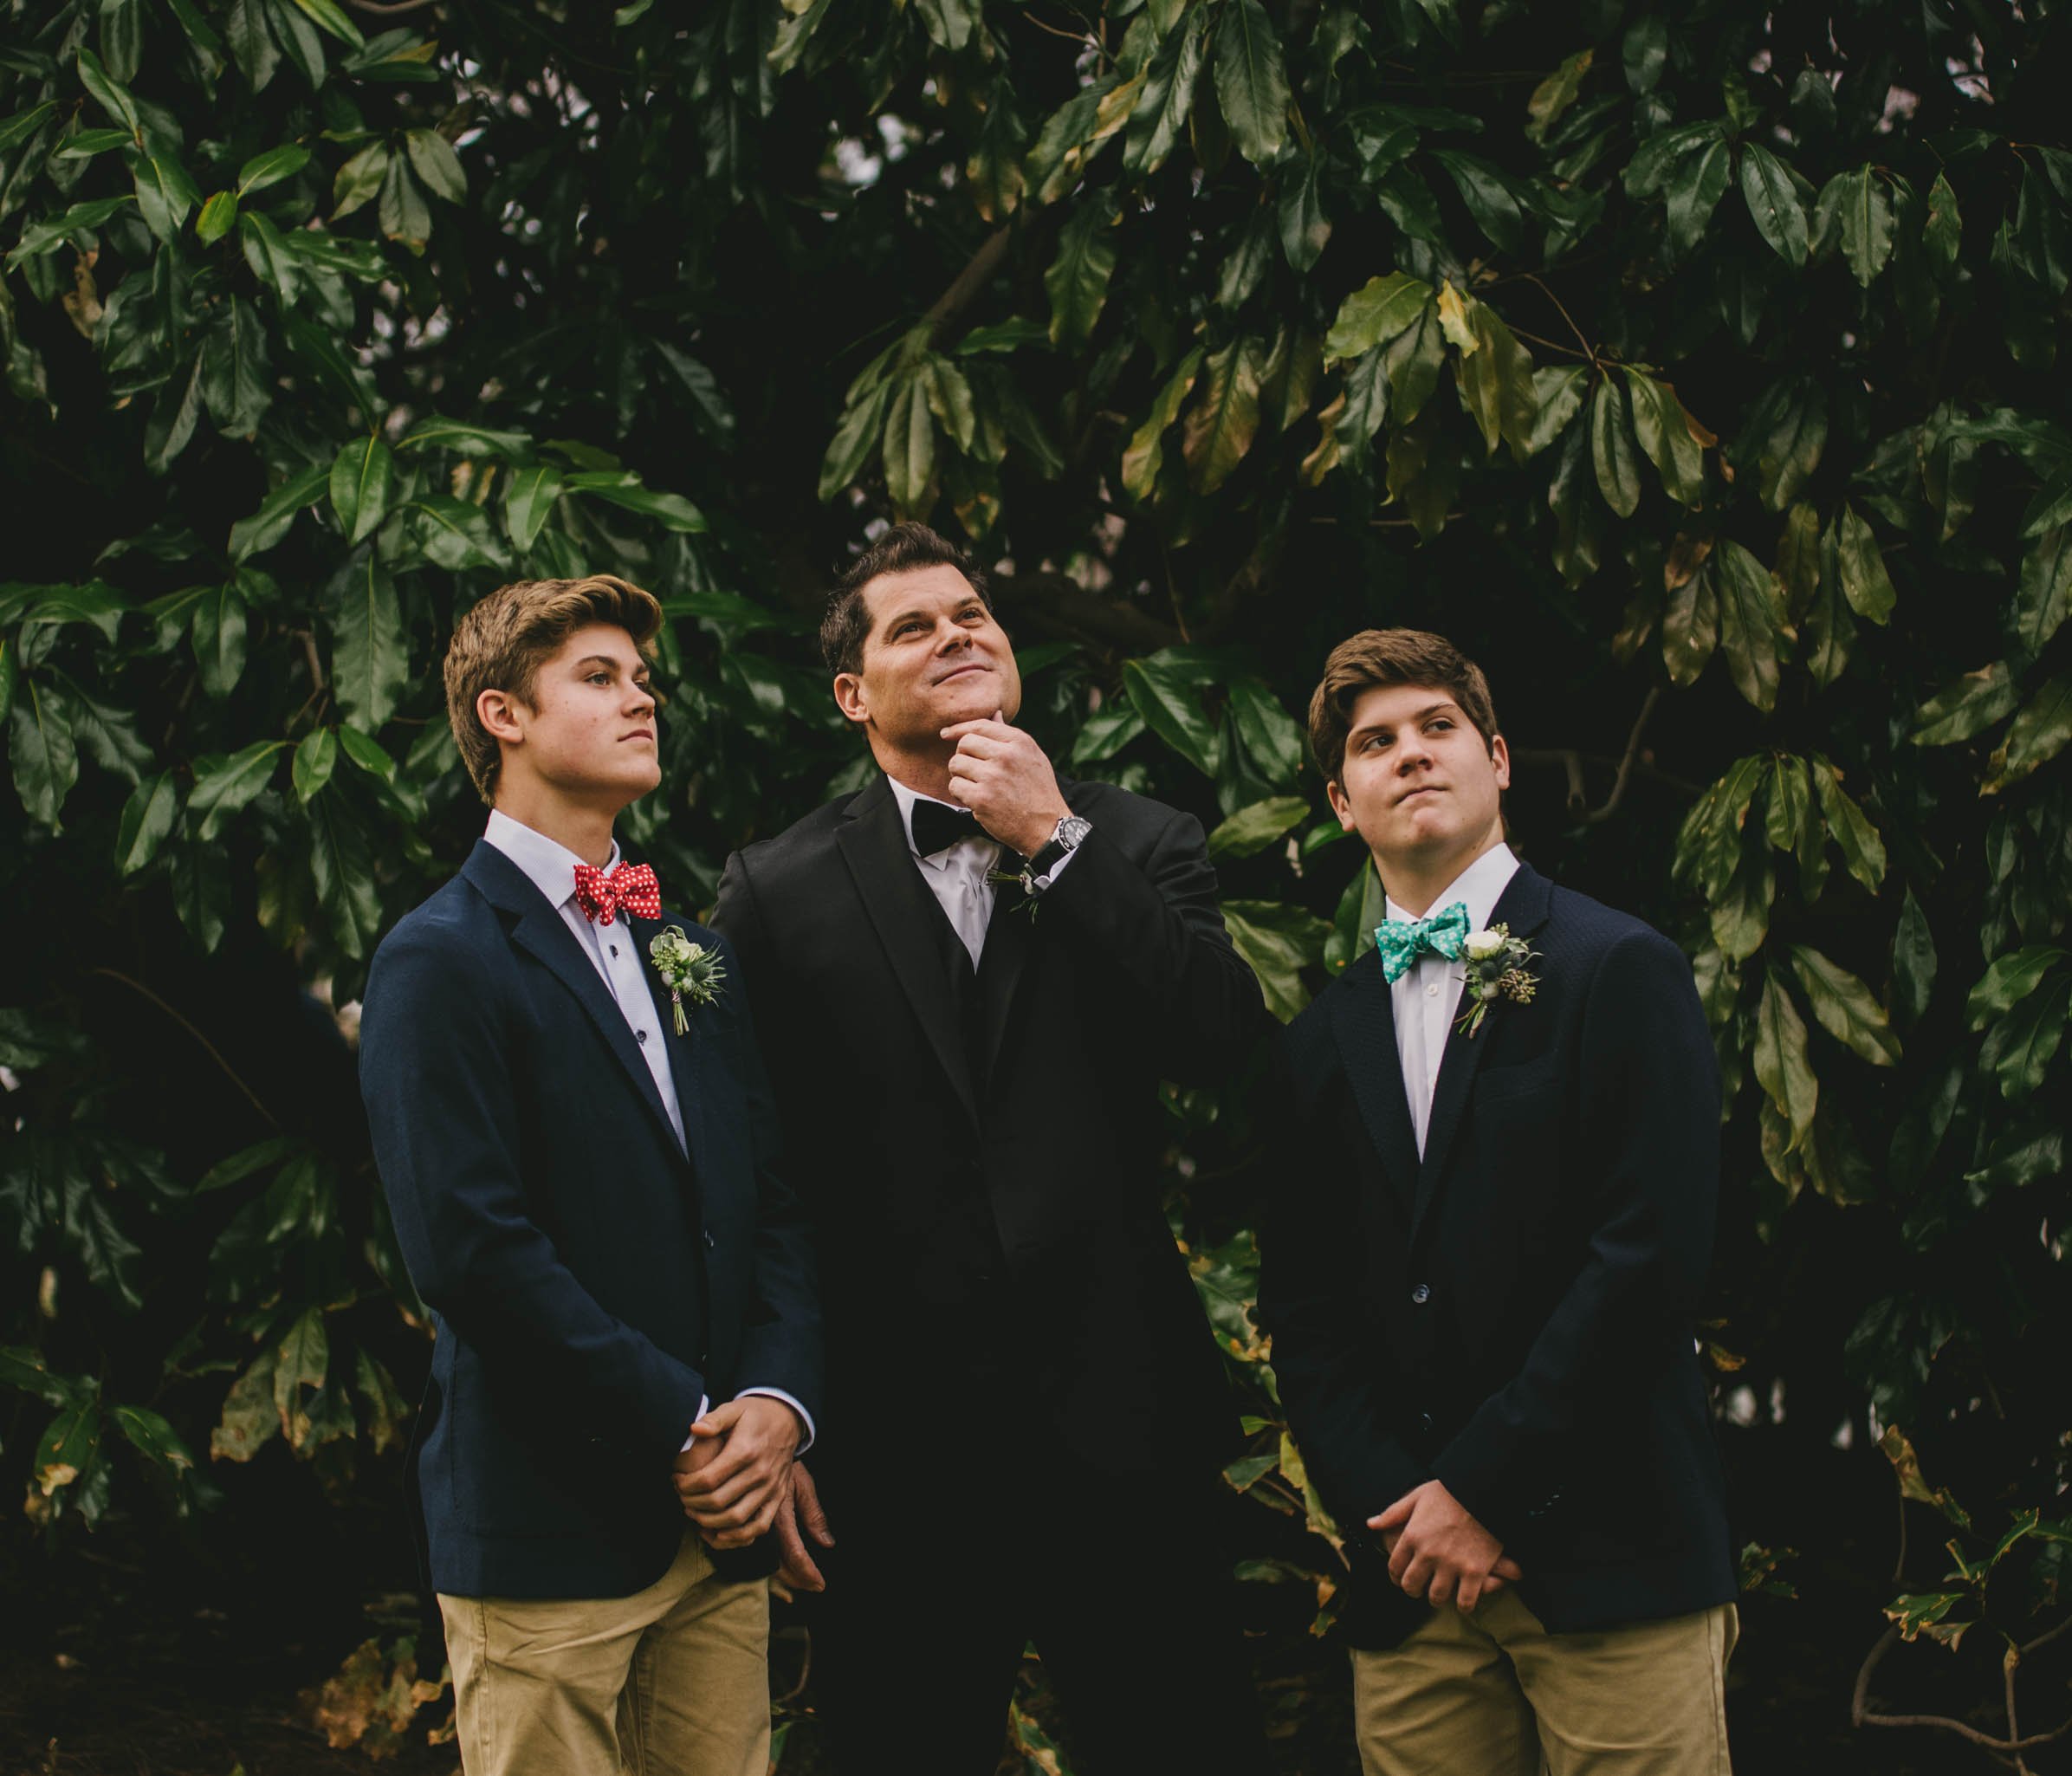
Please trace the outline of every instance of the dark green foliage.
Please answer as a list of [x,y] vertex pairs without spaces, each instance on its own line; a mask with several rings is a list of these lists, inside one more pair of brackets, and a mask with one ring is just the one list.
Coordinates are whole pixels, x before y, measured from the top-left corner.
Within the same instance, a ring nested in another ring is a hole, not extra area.
[[[872,516],[924,515],[974,542],[1024,650],[1031,724],[1059,759],[1195,807],[1214,831],[1233,934],[1285,1016],[1367,941],[1379,889],[1329,815],[1296,724],[1325,647],[1370,621],[1441,625],[1490,667],[1519,764],[1512,816],[1543,863],[1674,930],[1692,953],[1728,1088],[1717,1360],[1789,1399],[1797,1448],[1902,1426],[2030,1587],[2004,1632],[2053,1595],[2068,1308],[2061,1243],[2072,848],[2059,755],[2072,738],[2072,439],[2060,399],[2072,205],[2048,9],[1350,3],[1159,0],[1048,18],[998,0],[476,9],[374,20],[322,0],[11,4],[0,62],[0,467],[14,516],[0,604],[0,710],[14,789],[0,883],[13,948],[0,1024],[14,1126],[0,1151],[0,1223],[14,1238],[1,1377],[21,1391],[7,1447],[39,1520],[94,1517],[149,1470],[182,1507],[207,1492],[188,1450],[243,1461],[274,1435],[336,1473],[402,1434],[395,1366],[421,1361],[328,1024],[297,1025],[296,987],[351,1002],[380,932],[454,865],[481,818],[444,728],[437,663],[456,610],[510,575],[621,572],[664,597],[665,789],[627,823],[681,900],[709,900],[725,853],[860,778],[808,640],[826,572]],[[1331,1533],[1279,1428],[1250,1301],[1249,1204],[1206,1184],[1175,1203],[1217,1332],[1255,1394],[1254,1448],[1233,1484]],[[1236,1105],[1173,1101],[1178,1176],[1227,1174],[1247,1139]],[[1985,1593],[1972,1582],[1894,1605],[1903,1630],[1955,1642]]]

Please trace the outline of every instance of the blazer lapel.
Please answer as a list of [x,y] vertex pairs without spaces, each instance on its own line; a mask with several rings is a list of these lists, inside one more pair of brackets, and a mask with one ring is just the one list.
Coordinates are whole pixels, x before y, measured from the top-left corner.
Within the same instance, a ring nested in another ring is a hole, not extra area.
[[[660,976],[649,962],[648,947],[653,937],[669,924],[685,925],[693,922],[671,917],[666,912],[660,917],[650,920],[628,914],[625,924],[634,938],[667,1049],[688,1157],[703,1176],[704,1134],[701,1076],[706,1044],[700,1029],[700,1014],[711,1015],[711,1008],[702,1008],[686,996],[683,1007],[687,1027],[683,1035],[676,1034],[676,1008]],[[724,995],[730,984],[723,982],[719,991]]]
[[[1436,1082],[1411,1225],[1411,1237],[1415,1241],[1442,1182],[1447,1158],[1467,1104],[1474,1078],[1488,1050],[1499,1040],[1506,1019],[1500,1008],[1493,1011],[1473,1038],[1464,1034],[1458,1014],[1448,1034]],[[1489,924],[1505,924],[1513,937],[1528,937],[1544,924],[1551,901],[1551,884],[1522,862],[1492,908]]]
[[509,930],[510,940],[548,969],[575,997],[663,1129],[670,1147],[677,1148],[677,1137],[630,1026],[605,981],[558,911],[524,873],[487,840],[480,840],[462,872],[498,908],[516,917]]
[[955,1003],[923,898],[929,891],[920,879],[896,800],[883,776],[850,803],[847,820],[836,829],[836,840],[876,932],[938,1059],[975,1125],[980,1113]]
[[1414,1129],[1403,1083],[1390,990],[1378,954],[1370,951],[1346,970],[1333,997],[1333,1032],[1340,1047],[1356,1103],[1392,1190],[1406,1201],[1416,1188],[1419,1163]]

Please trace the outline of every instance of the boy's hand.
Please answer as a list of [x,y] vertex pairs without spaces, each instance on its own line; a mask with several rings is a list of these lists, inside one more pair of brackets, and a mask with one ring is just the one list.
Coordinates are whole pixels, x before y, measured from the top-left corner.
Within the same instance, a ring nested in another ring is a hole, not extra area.
[[1481,1597],[1522,1576],[1518,1565],[1503,1556],[1502,1545],[1435,1479],[1414,1488],[1369,1521],[1369,1527],[1381,1533],[1390,1551],[1389,1576],[1407,1594],[1438,1604],[1454,1603],[1470,1614]]
[[[748,1546],[770,1529],[784,1492],[786,1476],[804,1429],[793,1409],[768,1396],[753,1395],[722,1404],[691,1426],[693,1447],[677,1459],[675,1484],[685,1512],[711,1546],[724,1548]],[[700,1459],[700,1444],[709,1445],[717,1453]]]

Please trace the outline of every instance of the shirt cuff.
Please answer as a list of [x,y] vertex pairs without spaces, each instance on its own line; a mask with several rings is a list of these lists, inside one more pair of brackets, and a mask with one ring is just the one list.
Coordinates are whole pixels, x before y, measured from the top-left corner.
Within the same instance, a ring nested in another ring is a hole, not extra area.
[[[798,1416],[804,1429],[804,1436],[794,1452],[794,1459],[804,1455],[815,1440],[816,1431],[812,1416],[796,1398],[784,1390],[772,1387],[750,1387],[743,1389],[736,1397],[761,1395],[776,1399],[791,1408]],[[697,1417],[702,1420],[708,1413],[710,1403],[709,1397],[702,1397]],[[690,1450],[696,1439],[688,1436],[679,1453]]]
[[[694,1423],[705,1417],[709,1410],[710,1403],[709,1396],[702,1395],[698,1410]],[[696,1440],[694,1436],[687,1436],[679,1453],[686,1452],[691,1449]]]
[[782,1390],[773,1387],[748,1387],[740,1390],[739,1397],[760,1395],[776,1399],[791,1408],[798,1416],[804,1429],[804,1436],[794,1452],[794,1459],[804,1455],[815,1440],[815,1427],[811,1415],[794,1397]]

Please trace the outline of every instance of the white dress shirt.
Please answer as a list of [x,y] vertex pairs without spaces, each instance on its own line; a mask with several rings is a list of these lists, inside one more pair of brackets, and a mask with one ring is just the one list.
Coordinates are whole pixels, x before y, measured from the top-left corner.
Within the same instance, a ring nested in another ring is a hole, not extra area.
[[[1421,1157],[1424,1151],[1437,1077],[1466,980],[1461,965],[1427,951],[1390,987],[1397,1047],[1405,1090]],[[1421,915],[1413,915],[1385,897],[1386,917],[1403,922],[1437,915],[1455,901],[1465,902],[1470,933],[1486,929],[1499,898],[1519,865],[1508,846],[1501,843],[1476,859]]]
[[[908,843],[923,878],[970,956],[974,971],[979,966],[998,889],[987,872],[1000,867],[1005,848],[980,828],[941,852],[925,857],[915,850],[912,835],[912,811],[916,801],[938,800],[921,794],[896,778],[888,777]],[[1072,859],[1070,851],[1047,872],[1053,883]],[[938,803],[961,813],[969,812],[955,803]]]
[[[608,927],[595,924],[576,899],[574,869],[585,860],[554,839],[493,808],[483,836],[527,876],[556,910],[599,974],[631,1030],[658,1092],[680,1149],[687,1151],[682,1116],[659,1014],[648,985],[641,949],[623,914]],[[741,1395],[763,1394],[782,1401],[798,1415],[805,1431],[797,1453],[803,1454],[814,1438],[813,1421],[801,1403],[780,1389],[751,1387],[740,1390]],[[621,857],[615,839],[605,870],[618,867]],[[698,1416],[705,1416],[709,1399],[702,1400]]]

